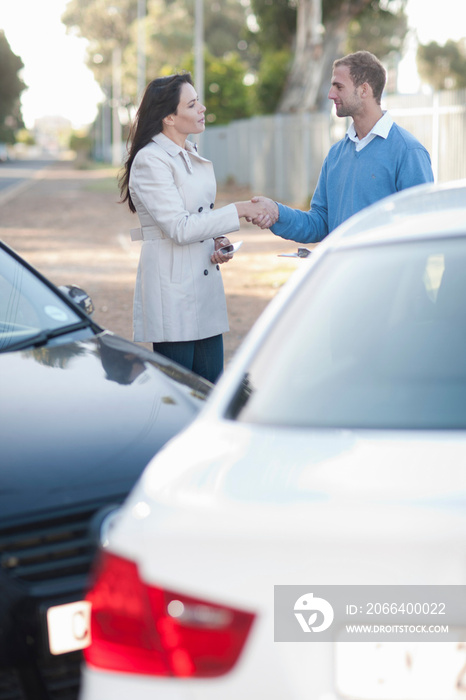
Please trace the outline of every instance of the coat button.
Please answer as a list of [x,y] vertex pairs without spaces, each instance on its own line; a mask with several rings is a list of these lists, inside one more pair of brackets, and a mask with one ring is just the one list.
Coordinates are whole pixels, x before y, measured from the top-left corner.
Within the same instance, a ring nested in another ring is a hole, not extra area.
[[220,269],[219,264],[216,265],[216,266],[217,271],[218,270]]
[[213,209],[214,207],[214,203],[211,203],[210,205],[210,209]]
[[204,274],[206,277],[209,273],[207,269],[204,270]]
[[203,210],[203,207],[201,207],[203,206],[199,207],[198,211],[200,214]]

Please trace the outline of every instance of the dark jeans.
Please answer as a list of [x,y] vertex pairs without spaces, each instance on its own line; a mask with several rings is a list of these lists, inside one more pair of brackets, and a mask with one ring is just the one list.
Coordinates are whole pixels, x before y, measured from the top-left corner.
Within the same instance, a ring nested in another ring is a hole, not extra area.
[[172,360],[214,383],[216,381],[223,370],[223,335],[216,336],[196,341],[176,342],[169,342],[153,343],[153,350]]

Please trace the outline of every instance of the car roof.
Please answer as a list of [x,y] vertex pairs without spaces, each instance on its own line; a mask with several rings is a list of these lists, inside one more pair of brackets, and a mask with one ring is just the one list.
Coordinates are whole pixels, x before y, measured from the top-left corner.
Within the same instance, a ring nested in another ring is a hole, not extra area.
[[452,236],[466,233],[466,179],[440,184],[426,184],[407,189],[389,196],[370,206],[353,216],[337,228],[327,239],[329,247],[344,247],[370,243],[396,241],[400,239],[409,240],[442,236]]

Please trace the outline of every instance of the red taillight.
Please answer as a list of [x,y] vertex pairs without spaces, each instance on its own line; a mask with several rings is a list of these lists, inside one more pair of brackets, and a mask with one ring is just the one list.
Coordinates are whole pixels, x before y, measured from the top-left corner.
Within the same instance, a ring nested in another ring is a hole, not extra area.
[[234,666],[245,642],[255,615],[231,608],[213,604],[143,583],[140,579],[136,565],[132,562],[105,552],[101,556],[95,574],[95,582],[87,597],[92,604],[91,621],[91,645],[84,651],[86,660],[91,665],[109,670],[160,676],[179,676],[210,677],[225,674]]

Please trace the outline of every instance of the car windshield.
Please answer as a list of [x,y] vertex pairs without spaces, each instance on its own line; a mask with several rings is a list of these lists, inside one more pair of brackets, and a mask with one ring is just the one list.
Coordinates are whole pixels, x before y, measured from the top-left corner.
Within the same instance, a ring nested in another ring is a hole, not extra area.
[[453,239],[368,246],[363,249],[347,249],[324,256],[282,315],[251,364],[229,414],[242,421],[278,425],[313,427],[404,429],[466,429],[466,239]]
[[0,247],[0,352],[12,348],[17,344],[44,333],[52,333],[61,328],[82,322],[82,318],[47,286],[26,267]]

